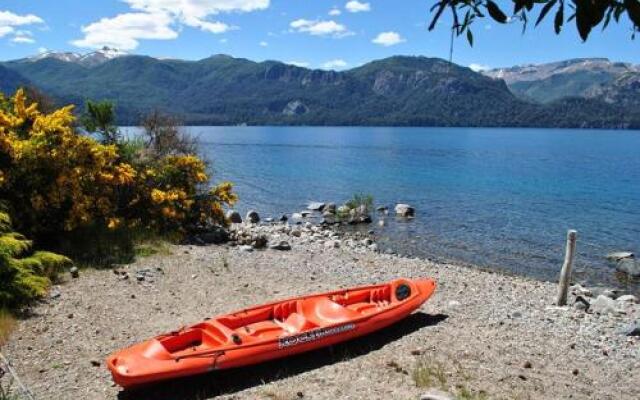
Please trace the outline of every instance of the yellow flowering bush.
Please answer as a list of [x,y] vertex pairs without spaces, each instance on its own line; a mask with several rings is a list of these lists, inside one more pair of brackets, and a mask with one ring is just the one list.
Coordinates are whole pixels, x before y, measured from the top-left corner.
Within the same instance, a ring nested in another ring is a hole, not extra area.
[[136,178],[136,187],[152,188],[151,190],[136,192],[136,196],[129,203],[130,220],[141,218],[140,222],[149,221],[152,227],[164,230],[185,229],[225,222],[222,204],[233,205],[237,199],[231,183],[225,182],[206,191],[202,190],[203,184],[209,181],[205,163],[197,157],[192,155],[171,155],[152,162],[146,161],[141,171]]
[[76,130],[72,106],[64,107],[49,113],[40,112],[36,103],[29,104],[23,91],[19,90],[14,96],[8,99],[0,95],[0,199],[6,201],[15,225],[22,232],[39,237],[96,225],[114,229],[125,226],[186,230],[193,226],[211,223],[224,223],[223,204],[231,205],[237,200],[229,182],[207,189],[208,177],[205,162],[193,155],[170,155],[152,159],[143,157],[130,159],[119,154],[122,147],[118,143],[104,144]]

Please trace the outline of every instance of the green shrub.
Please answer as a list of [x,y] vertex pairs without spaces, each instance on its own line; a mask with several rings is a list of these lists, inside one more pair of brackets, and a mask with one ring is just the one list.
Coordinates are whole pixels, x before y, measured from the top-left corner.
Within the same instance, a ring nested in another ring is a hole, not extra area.
[[22,235],[12,230],[10,217],[6,212],[0,212],[0,308],[15,308],[28,303],[45,294],[52,281],[61,269],[71,264],[70,259],[57,254],[41,251],[31,252],[32,243]]

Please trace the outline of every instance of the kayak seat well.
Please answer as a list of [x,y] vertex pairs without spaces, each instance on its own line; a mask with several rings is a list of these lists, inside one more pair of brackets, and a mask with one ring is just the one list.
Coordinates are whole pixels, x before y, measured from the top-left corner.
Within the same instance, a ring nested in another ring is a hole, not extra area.
[[[158,339],[165,351],[175,357],[178,357],[186,355],[192,352],[206,350],[220,346],[223,342],[210,335],[203,329],[194,327],[184,331],[177,332],[174,334]],[[157,358],[156,353],[153,358]]]
[[388,306],[391,302],[391,290],[390,286],[386,285],[381,287],[371,289],[349,292],[344,295],[338,296],[334,296],[334,301],[349,309],[354,311],[362,315],[370,314]]
[[302,304],[302,312],[307,320],[320,327],[348,321],[361,316],[361,314],[355,311],[345,307],[338,303],[329,299],[328,297],[318,297],[304,300]]

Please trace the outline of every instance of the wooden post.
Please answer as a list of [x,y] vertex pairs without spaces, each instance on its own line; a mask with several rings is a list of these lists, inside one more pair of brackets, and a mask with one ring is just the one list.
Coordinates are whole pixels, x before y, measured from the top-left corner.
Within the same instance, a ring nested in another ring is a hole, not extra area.
[[560,275],[558,293],[556,303],[557,306],[565,306],[567,303],[567,297],[571,276],[572,266],[575,254],[577,234],[577,230],[568,230],[567,235],[565,258]]

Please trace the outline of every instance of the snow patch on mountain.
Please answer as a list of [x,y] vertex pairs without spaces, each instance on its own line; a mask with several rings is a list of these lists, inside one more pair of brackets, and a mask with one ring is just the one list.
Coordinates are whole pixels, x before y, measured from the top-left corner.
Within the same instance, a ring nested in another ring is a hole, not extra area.
[[30,62],[34,62],[45,59],[54,59],[65,62],[76,63],[84,66],[91,67],[99,65],[107,61],[120,57],[128,55],[126,52],[116,49],[107,47],[103,47],[103,48],[89,53],[83,54],[72,52],[64,52],[46,51],[27,58],[25,61]]

